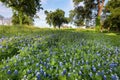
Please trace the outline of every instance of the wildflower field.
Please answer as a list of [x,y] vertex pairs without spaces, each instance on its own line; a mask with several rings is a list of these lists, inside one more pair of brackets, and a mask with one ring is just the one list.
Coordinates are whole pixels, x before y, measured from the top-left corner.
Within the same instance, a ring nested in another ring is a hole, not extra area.
[[0,80],[119,80],[120,78],[120,35],[117,33],[101,33],[89,30],[73,29],[60,29],[62,30],[54,29],[44,29],[29,27],[8,27],[4,26],[3,28],[1,25],[0,30]]

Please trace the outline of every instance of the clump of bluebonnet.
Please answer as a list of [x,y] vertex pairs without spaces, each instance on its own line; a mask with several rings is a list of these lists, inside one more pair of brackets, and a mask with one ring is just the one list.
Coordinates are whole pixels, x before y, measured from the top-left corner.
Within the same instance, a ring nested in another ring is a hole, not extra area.
[[27,72],[29,75],[32,71],[33,70],[28,70]]
[[107,78],[105,74],[103,77],[103,80],[107,80]]
[[117,63],[112,63],[109,65],[111,69],[112,68],[113,68],[117,66]]
[[92,68],[93,72],[96,72],[96,69],[93,64]]
[[40,80],[40,72],[37,72],[36,75],[37,80]]
[[59,62],[59,66],[62,67],[63,66],[62,62]]
[[14,73],[16,75],[18,75],[18,70],[15,70]]
[[67,72],[65,68],[62,73],[62,75],[65,75]]
[[68,73],[68,77],[72,76],[71,75],[71,73]]
[[118,76],[117,75],[113,75],[112,73],[111,78],[111,80],[119,80]]
[[11,70],[8,70],[7,73],[8,74],[10,75],[12,73]]
[[89,74],[89,75],[91,78],[93,74],[92,73],[91,71]]
[[39,67],[39,63],[36,63],[36,67]]
[[78,74],[81,75],[82,75],[82,72],[80,70]]

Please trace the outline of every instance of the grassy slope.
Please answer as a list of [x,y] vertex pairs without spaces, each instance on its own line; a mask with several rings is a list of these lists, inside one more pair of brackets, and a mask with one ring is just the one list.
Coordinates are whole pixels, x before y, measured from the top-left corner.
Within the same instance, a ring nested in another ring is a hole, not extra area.
[[[72,29],[64,29],[60,30],[50,29],[43,29],[31,27],[22,27],[18,26],[12,27],[3,26],[5,27],[0,27],[0,38],[4,38],[2,42],[0,42],[4,47],[3,49],[0,49],[1,50],[0,55],[0,61],[3,60],[1,59],[7,60],[8,57],[14,59],[14,55],[21,54],[21,56],[23,56],[28,55],[25,53],[31,54],[32,51],[37,51],[40,49],[46,54],[50,52],[50,51],[52,47],[53,51],[57,51],[57,52],[62,54],[64,51],[65,49],[66,53],[70,53],[71,51],[74,53],[85,53],[89,51],[90,49],[91,53],[97,52],[97,51],[101,53],[106,52],[104,53],[108,54],[108,50],[107,49],[113,49],[109,51],[114,51],[115,47],[120,47],[120,35],[117,34],[119,33],[101,33],[90,30]],[[28,46],[28,44],[32,44],[32,46],[29,51],[26,52],[26,49],[29,49],[25,46]],[[0,62],[0,67],[0,68],[6,65],[7,63]],[[84,45],[83,47],[79,46],[80,44]],[[61,48],[64,44],[64,48],[62,50]],[[104,46],[106,48],[104,52],[103,48]],[[25,74],[24,72],[19,78]],[[7,49],[6,50],[6,45],[9,48]],[[7,64],[11,65],[11,62]],[[55,63],[53,62],[52,62],[51,65]],[[20,47],[20,48],[18,47],[19,45]],[[82,48],[81,49],[81,50],[78,49]],[[119,71],[118,74],[120,74]],[[88,79],[87,76],[86,79]],[[14,38],[17,37],[19,38]],[[3,52],[1,51],[4,50]],[[34,52],[37,53],[39,52]],[[25,67],[24,69],[26,69]],[[8,41],[10,42],[7,42]],[[23,48],[25,49],[22,49]],[[87,60],[87,57],[86,58]],[[37,60],[36,61],[37,63]],[[22,74],[22,71],[21,72]]]

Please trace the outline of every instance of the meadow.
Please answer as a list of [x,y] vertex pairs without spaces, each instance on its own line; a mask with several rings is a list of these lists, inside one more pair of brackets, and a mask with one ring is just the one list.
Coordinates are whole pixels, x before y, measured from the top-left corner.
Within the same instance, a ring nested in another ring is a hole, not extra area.
[[103,33],[97,32],[93,30],[71,29],[51,29],[37,28],[31,27],[9,26],[0,26],[0,80],[119,80],[120,78],[120,37],[119,33],[113,33],[111,32],[107,33]]

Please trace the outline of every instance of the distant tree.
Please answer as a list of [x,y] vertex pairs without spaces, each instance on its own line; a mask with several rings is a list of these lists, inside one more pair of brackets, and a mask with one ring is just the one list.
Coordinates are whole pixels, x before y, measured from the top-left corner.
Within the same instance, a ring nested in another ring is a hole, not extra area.
[[[25,15],[23,15],[22,18],[22,24],[27,25],[33,25],[33,21],[34,21],[32,17]],[[15,25],[19,24],[19,18],[18,14],[14,12],[12,18],[12,24]]]
[[69,18],[66,18],[65,16],[65,12],[63,10],[57,9],[57,10],[53,12],[51,10],[50,12],[46,11],[45,10],[46,17],[46,19],[47,23],[51,26],[52,24],[55,28],[57,25],[59,29],[63,23],[68,23],[69,22]]
[[41,0],[28,0],[30,1],[26,0],[0,0],[0,1],[6,5],[7,6],[12,8],[13,10],[14,12],[14,10],[18,13],[19,19],[19,23],[21,26],[23,22],[21,21],[23,21],[22,16],[25,15],[32,17],[34,17],[34,16],[37,12],[38,11],[41,9],[42,9],[41,4],[40,5]]
[[[84,18],[81,20],[87,19],[85,18],[90,19],[93,17],[96,17],[96,26],[98,26],[99,28],[100,24],[100,17],[102,12],[102,8],[103,10],[105,0],[73,0],[73,2],[75,6],[75,10],[79,10],[76,12],[77,17],[80,18],[78,17],[82,17]],[[82,6],[79,5],[81,1],[82,2],[84,3],[84,6],[80,7]],[[95,14],[95,16],[92,15]],[[93,11],[94,11],[94,12],[93,13]],[[79,20],[79,19],[78,18],[78,20]]]

